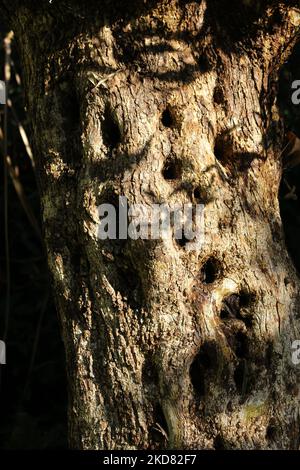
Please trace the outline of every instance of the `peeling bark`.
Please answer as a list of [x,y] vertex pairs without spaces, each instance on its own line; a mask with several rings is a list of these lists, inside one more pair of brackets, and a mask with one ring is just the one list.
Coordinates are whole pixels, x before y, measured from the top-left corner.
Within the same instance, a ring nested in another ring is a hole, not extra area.
[[[291,343],[299,337],[299,279],[286,249],[278,201],[278,191],[282,171],[280,158],[284,131],[276,103],[277,73],[297,39],[300,17],[296,2],[158,0],[125,2],[60,2],[38,7],[32,2],[12,2],[14,11],[8,11],[19,43],[24,69],[28,106],[32,122],[38,180],[40,185],[45,236],[62,328],[68,365],[70,446],[85,449],[161,449],[165,448],[294,449],[299,447],[299,371],[291,362]],[[130,204],[190,202],[205,204],[205,238],[200,251],[191,251],[174,239],[98,241],[98,205],[107,202],[115,204],[119,195],[126,196]]]

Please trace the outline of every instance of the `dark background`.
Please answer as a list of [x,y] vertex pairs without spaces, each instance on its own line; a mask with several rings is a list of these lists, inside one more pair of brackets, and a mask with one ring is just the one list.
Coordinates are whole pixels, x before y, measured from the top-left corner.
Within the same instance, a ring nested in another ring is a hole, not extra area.
[[[10,310],[6,343],[7,350],[6,365],[0,365],[1,380],[0,387],[0,448],[13,449],[21,448],[30,449],[63,448],[67,447],[67,393],[64,351],[59,329],[59,323],[53,300],[53,295],[44,246],[28,218],[15,191],[11,178],[8,175],[8,219],[10,278]],[[30,130],[24,104],[23,87],[17,83],[15,73],[22,75],[14,39],[12,45],[12,58],[11,79],[8,96],[12,101],[15,114],[8,110],[8,153],[23,185],[27,201],[40,226],[40,211],[38,191],[31,162],[21,138],[16,119],[21,122],[30,138]],[[0,158],[0,339],[4,339],[5,321],[5,310],[7,298],[7,284],[5,238],[3,153],[1,148]],[[0,25],[0,79],[4,81],[4,55],[3,40],[7,32],[4,25]],[[4,106],[0,104],[0,122],[3,130],[4,118]]]
[[[67,447],[67,393],[64,352],[63,345],[60,337],[59,324],[54,304],[44,246],[28,219],[17,195],[9,175],[7,180],[9,261],[10,269],[10,310],[6,342],[7,346],[7,365],[0,367],[1,378],[0,391],[0,449],[58,449]],[[9,97],[13,103],[15,115],[9,109],[8,120],[8,153],[23,185],[28,203],[40,225],[39,195],[31,163],[21,138],[16,118],[21,122],[30,138],[30,129],[25,109],[22,84],[18,84],[14,74],[22,74],[14,40],[12,46],[12,77],[9,90]],[[282,219],[284,224],[288,249],[297,268],[300,272],[300,165],[284,173],[279,195]],[[278,97],[281,111],[285,121],[286,128],[292,130],[300,136],[300,106],[293,105],[291,101],[291,84],[293,80],[300,79],[300,43],[282,70]],[[7,299],[8,279],[6,266],[7,254],[5,247],[5,219],[4,212],[5,202],[3,152],[1,152],[0,169],[0,339],[4,339],[5,323],[5,311]],[[4,25],[0,25],[0,80],[4,79],[3,71],[4,57],[3,40],[7,32]],[[296,200],[284,198],[288,190],[284,179],[295,188]],[[0,127],[3,127],[4,106],[0,104]]]

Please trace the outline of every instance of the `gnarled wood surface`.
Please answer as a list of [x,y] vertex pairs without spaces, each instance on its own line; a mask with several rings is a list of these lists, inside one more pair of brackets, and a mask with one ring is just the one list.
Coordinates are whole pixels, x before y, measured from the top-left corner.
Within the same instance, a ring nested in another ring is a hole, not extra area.
[[[17,37],[24,66],[28,106],[31,117],[38,179],[40,184],[45,234],[66,351],[70,393],[69,414],[71,446],[84,449],[227,448],[241,449],[266,448],[299,448],[299,370],[291,363],[291,343],[299,337],[299,280],[286,250],[278,202],[283,132],[276,104],[276,83],[278,71],[295,41],[300,22],[298,2],[249,1],[141,1],[115,2],[45,2],[37,7],[33,2],[10,2],[6,7]],[[174,239],[101,241],[96,238],[99,222],[97,208],[102,202],[117,204],[119,194],[127,197],[130,204],[190,202],[205,204],[205,234],[202,249],[195,251]]]

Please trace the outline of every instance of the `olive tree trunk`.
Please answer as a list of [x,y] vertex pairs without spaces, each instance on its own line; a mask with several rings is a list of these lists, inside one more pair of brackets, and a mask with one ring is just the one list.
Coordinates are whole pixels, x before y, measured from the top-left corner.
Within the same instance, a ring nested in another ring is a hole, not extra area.
[[[297,449],[299,445],[299,369],[293,365],[291,344],[299,338],[300,282],[286,248],[278,201],[278,190],[282,174],[283,128],[276,103],[278,71],[295,43],[300,22],[298,1],[194,1],[172,0],[145,1],[19,2],[0,2],[15,31],[24,68],[27,104],[31,119],[37,176],[40,187],[45,237],[65,346],[69,387],[69,428],[70,446],[82,449],[223,449]],[[190,251],[188,239],[178,240],[172,235],[160,240],[99,240],[99,204],[108,203],[118,206],[118,196],[125,196],[130,204],[194,203],[204,205],[204,233],[201,248]]]

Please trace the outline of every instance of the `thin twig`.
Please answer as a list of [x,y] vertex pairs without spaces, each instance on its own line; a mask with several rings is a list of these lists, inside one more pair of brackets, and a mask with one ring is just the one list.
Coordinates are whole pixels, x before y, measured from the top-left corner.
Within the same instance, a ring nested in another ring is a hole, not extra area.
[[25,130],[22,124],[18,118],[16,111],[10,99],[7,99],[7,103],[11,110],[14,118],[17,124],[21,138],[25,147],[27,154],[31,162],[33,169],[35,166],[32,150]]
[[[96,74],[93,74],[93,81],[91,78],[90,76],[90,82],[95,86],[92,88],[92,92],[93,92],[100,86],[104,84],[117,74],[123,70],[123,69],[121,66],[120,68],[111,73],[105,77],[97,81]],[[95,82],[96,80],[96,84]]]
[[166,440],[168,443],[169,438],[167,433],[162,427],[159,423],[156,422],[154,427],[152,428],[162,434],[163,436]]
[[12,164],[9,156],[7,156],[6,161],[7,166],[9,171],[9,174],[13,183],[14,187],[22,206],[28,218],[28,219],[35,231],[40,240],[42,240],[42,237],[40,229],[39,224],[32,210],[25,193],[21,182]]
[[[27,216],[29,221],[34,229],[39,239],[43,242],[39,224],[32,210],[25,193],[23,186],[21,182],[18,174],[12,164],[10,157],[7,155],[6,159],[4,159],[4,163],[6,166],[16,192],[22,206]],[[3,138],[3,134],[0,128],[0,140],[4,139]]]
[[11,64],[14,70],[15,79],[17,84],[17,85],[21,86],[22,83],[21,78],[19,74],[16,70],[15,64],[13,60],[11,60]]

